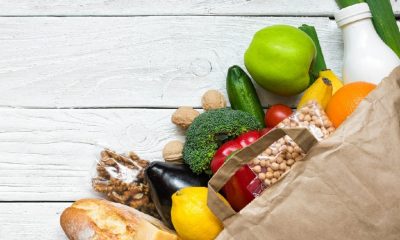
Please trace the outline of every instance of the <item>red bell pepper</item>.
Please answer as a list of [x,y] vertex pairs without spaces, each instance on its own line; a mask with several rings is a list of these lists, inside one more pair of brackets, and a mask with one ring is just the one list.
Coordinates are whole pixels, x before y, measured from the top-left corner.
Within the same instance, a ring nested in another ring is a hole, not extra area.
[[[254,199],[253,195],[248,189],[249,184],[257,177],[252,170],[246,165],[245,165],[236,172],[234,176],[226,183],[222,190],[227,200],[231,205],[234,210],[239,211],[243,208]],[[241,135],[235,139],[227,142],[222,145],[217,151],[214,156],[211,162],[211,169],[214,174],[217,171],[229,157],[233,153],[251,144],[261,137],[260,132],[258,131],[251,131]]]

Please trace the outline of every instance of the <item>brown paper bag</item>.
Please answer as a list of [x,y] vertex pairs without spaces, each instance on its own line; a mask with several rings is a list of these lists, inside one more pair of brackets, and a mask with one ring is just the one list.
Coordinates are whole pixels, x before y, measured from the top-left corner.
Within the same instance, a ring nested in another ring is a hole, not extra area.
[[273,240],[278,239],[288,240],[295,239],[324,239],[331,240],[359,239],[400,240],[400,67],[398,67],[363,101],[349,119],[329,138],[311,148],[303,162],[298,162],[281,181],[275,184],[238,213],[222,204],[214,193],[219,190],[236,169],[250,160],[283,134],[289,134],[303,149],[308,150],[315,142],[304,129],[293,129],[289,132],[278,130],[239,152],[214,175],[209,184],[209,206],[218,217],[224,220],[225,228],[218,237],[219,240],[226,239],[252,240],[261,239]]

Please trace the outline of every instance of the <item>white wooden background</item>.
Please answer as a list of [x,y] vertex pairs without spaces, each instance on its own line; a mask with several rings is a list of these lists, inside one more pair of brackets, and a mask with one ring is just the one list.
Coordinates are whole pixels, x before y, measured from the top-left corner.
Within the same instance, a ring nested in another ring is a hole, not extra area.
[[[317,29],[328,66],[340,74],[341,60],[343,56],[341,34],[332,17],[337,8],[334,0],[192,0],[188,1],[166,0],[0,0],[0,239],[65,239],[58,222],[60,214],[72,201],[85,197],[95,196],[90,187],[90,170],[102,148],[107,147],[123,152],[134,150],[142,157],[151,160],[161,160],[161,149],[167,141],[175,138],[183,139],[183,134],[170,123],[170,114],[180,105],[200,106],[200,96],[210,88],[225,91],[226,68],[234,64],[243,65],[243,54],[256,30],[269,25],[282,23],[298,26],[304,23],[314,25]],[[283,102],[294,106],[296,98],[282,99],[258,89],[265,107],[277,102]],[[400,2],[392,0],[396,14],[400,14]]]

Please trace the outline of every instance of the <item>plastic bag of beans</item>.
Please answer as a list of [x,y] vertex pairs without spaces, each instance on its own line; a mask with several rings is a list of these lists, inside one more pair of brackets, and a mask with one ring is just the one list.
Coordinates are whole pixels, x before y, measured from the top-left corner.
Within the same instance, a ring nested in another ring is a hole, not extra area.
[[[301,148],[287,135],[275,142],[263,152],[249,163],[250,169],[256,174],[257,178],[252,181],[248,187],[248,190],[253,193],[253,195],[258,196],[267,188],[282,178],[297,162],[302,160],[305,156],[305,154]],[[320,141],[328,137],[335,129],[324,111],[319,104],[313,101],[310,101],[302,108],[278,124],[277,128],[290,128],[305,127],[311,132],[318,141]]]

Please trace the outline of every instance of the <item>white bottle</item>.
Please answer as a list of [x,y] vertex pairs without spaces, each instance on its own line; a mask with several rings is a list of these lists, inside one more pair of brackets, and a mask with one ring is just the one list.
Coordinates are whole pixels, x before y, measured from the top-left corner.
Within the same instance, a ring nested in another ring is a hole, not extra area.
[[359,81],[363,81],[378,84],[384,77],[388,76],[393,69],[400,65],[400,60],[396,54],[384,43],[376,32],[371,19],[372,17],[369,7],[367,3],[360,3],[342,9],[334,15],[338,26],[343,29],[344,47],[343,76],[344,83]]

